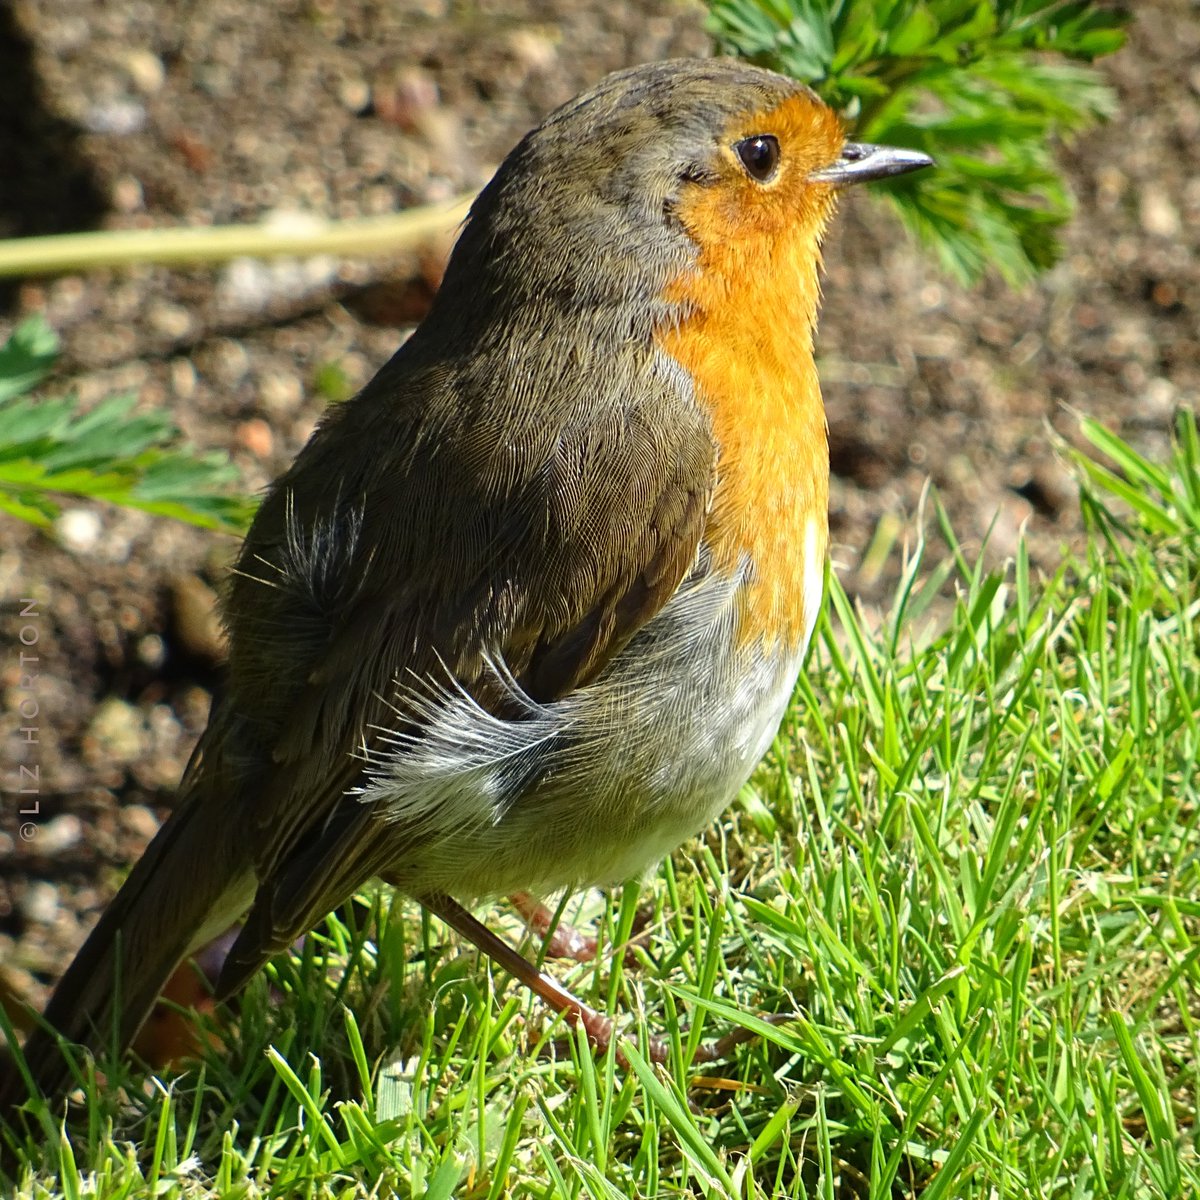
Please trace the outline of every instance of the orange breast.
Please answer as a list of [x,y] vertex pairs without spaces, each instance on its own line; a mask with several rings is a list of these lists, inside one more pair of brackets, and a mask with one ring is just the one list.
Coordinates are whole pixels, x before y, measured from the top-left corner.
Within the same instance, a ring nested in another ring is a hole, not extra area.
[[[662,337],[663,348],[689,370],[702,402],[710,407],[719,452],[717,485],[705,537],[717,569],[732,573],[748,557],[754,573],[743,598],[740,640],[781,641],[790,649],[802,642],[815,618],[812,580],[814,570],[822,569],[827,546],[828,452],[825,419],[811,353],[798,355],[798,362],[776,352],[772,339],[762,337],[749,310],[730,304],[717,314],[700,316]],[[760,319],[780,320],[779,314],[758,313]]]

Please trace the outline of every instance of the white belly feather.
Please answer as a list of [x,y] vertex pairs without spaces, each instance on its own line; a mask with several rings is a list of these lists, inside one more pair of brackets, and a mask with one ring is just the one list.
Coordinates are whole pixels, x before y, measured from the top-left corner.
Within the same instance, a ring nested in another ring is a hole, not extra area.
[[[388,879],[413,892],[439,890],[463,898],[616,882],[637,875],[704,827],[730,802],[771,743],[790,697],[818,612],[823,576],[820,532],[814,521],[806,531],[805,643],[789,654],[763,654],[760,646],[735,646],[736,580],[709,576],[684,587],[606,668],[595,683],[542,706],[522,694],[501,663],[494,667],[524,714],[517,720],[499,720],[453,684],[424,683],[418,693],[406,688],[404,708],[419,704],[424,728],[419,735],[396,734],[372,752],[362,800],[380,805],[412,853],[399,855]],[[670,656],[674,669],[662,672],[661,656]]]

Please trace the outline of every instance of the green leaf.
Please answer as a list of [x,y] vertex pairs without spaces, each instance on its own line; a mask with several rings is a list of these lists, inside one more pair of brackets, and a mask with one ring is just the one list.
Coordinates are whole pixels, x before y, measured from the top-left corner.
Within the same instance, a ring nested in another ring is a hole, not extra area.
[[889,32],[887,39],[887,48],[894,56],[908,56],[921,53],[935,40],[940,28],[938,21],[925,6],[921,5],[913,10]]
[[223,453],[197,454],[178,445],[179,435],[166,413],[134,413],[135,397],[127,394],[108,397],[83,414],[72,397],[40,400],[21,395],[31,381],[44,375],[53,359],[54,336],[40,322],[25,322],[0,350],[0,511],[42,527],[50,525],[61,511],[58,496],[68,495],[106,501],[228,532],[240,532],[247,525],[255,505],[236,490],[237,471]]
[[16,327],[5,344],[0,349],[0,402],[25,393],[37,384],[49,372],[57,355],[58,347],[57,337],[41,317],[35,316],[29,318]]

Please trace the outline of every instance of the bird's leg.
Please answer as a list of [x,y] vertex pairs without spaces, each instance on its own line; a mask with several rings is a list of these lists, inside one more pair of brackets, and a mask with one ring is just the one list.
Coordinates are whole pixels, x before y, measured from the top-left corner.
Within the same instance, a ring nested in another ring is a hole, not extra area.
[[[563,1015],[573,1024],[581,1024],[590,1040],[601,1054],[607,1050],[614,1036],[614,1022],[588,1006],[550,976],[537,968],[446,894],[432,893],[416,897],[427,910],[438,916],[519,981],[527,986],[555,1011]],[[716,1040],[699,1044],[692,1062],[707,1063],[724,1059],[738,1045],[755,1037],[754,1032],[740,1027]],[[650,1037],[647,1052],[653,1062],[667,1063],[671,1045],[664,1037]],[[628,1067],[628,1062],[618,1046],[617,1057],[622,1066]],[[686,1030],[680,1034],[686,1041]]]
[[[555,912],[527,892],[514,892],[507,898],[532,933],[544,941],[545,957],[570,959],[580,963],[589,963],[595,960],[598,950],[598,938],[582,932],[571,924],[555,920]],[[632,952],[632,946],[644,944],[648,934],[644,931],[627,941],[624,948],[625,966],[635,966],[636,959]]]
[[431,894],[418,897],[421,904],[469,940],[491,959],[528,987],[554,1010],[566,1016],[572,1024],[581,1024],[592,1042],[602,1051],[611,1043],[614,1027],[612,1020],[593,1010],[550,976],[538,969],[449,896],[442,894]]
[[532,933],[543,940],[546,957],[571,959],[579,963],[589,963],[595,960],[598,947],[598,938],[583,933],[571,924],[555,920],[555,912],[527,892],[514,892],[507,898]]

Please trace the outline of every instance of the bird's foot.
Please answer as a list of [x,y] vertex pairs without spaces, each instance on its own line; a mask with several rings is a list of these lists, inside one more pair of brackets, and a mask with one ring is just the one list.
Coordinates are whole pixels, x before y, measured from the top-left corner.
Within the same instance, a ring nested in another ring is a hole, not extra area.
[[[520,982],[525,984],[549,1006],[566,1017],[569,1022],[582,1026],[597,1052],[606,1053],[616,1035],[614,1022],[579,999],[555,979],[537,968],[450,897],[439,894],[418,897],[424,906],[465,937]],[[737,1046],[755,1038],[757,1033],[745,1028],[737,1028],[719,1038],[699,1044],[692,1058],[693,1063],[707,1064],[727,1058]],[[656,1063],[668,1063],[672,1043],[662,1036],[651,1036],[646,1047],[647,1056]],[[628,1068],[629,1063],[619,1044],[615,1052],[622,1067]],[[765,1018],[772,1023],[780,1023],[788,1018],[782,1014]],[[687,1030],[679,1034],[686,1042]],[[572,930],[575,937],[582,937]]]

